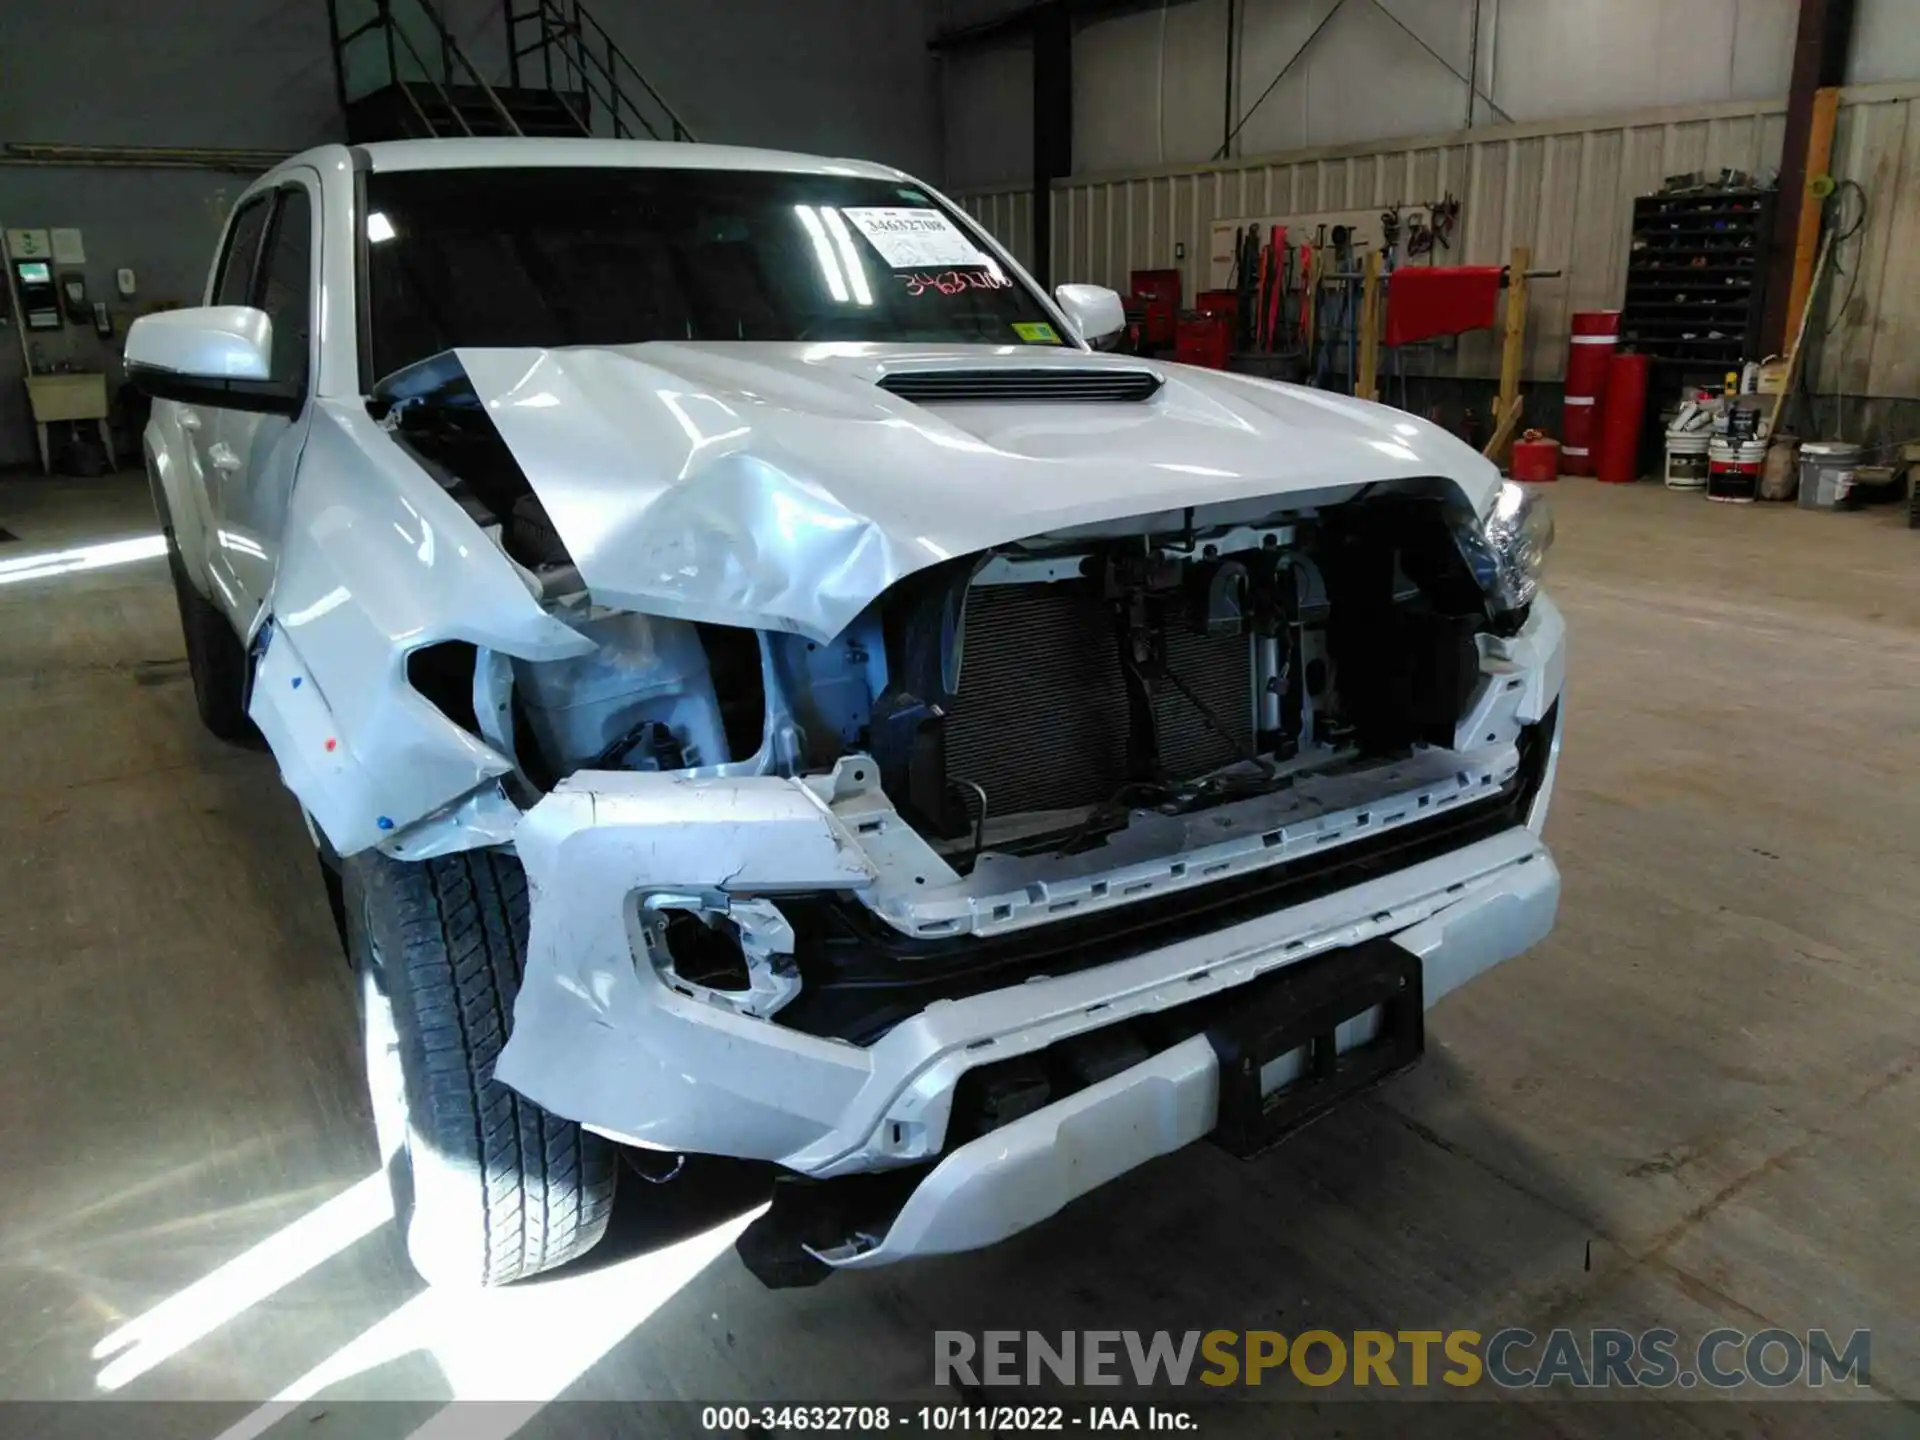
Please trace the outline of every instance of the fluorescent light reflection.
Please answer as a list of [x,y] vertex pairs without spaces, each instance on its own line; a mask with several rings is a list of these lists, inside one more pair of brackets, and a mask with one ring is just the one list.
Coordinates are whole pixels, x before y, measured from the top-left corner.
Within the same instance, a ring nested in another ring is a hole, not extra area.
[[102,1391],[118,1390],[263,1301],[390,1220],[391,1200],[385,1176],[376,1174],[362,1180],[103,1339],[91,1353],[95,1361],[115,1357],[103,1367],[95,1382]]
[[838,210],[825,205],[821,211],[833,236],[852,288],[855,301],[862,306],[871,306],[872,296],[866,276],[848,227]]
[[446,1406],[412,1433],[416,1440],[505,1440],[723,1254],[747,1225],[766,1209],[765,1205],[672,1245],[585,1273],[492,1291],[430,1290],[411,1298],[220,1435],[216,1440],[253,1440],[332,1387],[407,1355],[425,1352],[437,1362],[456,1401],[496,1401],[486,1408]]
[[822,223],[811,206],[795,205],[795,210],[812,240],[818,265],[834,300],[843,303],[849,300],[847,286]]
[[124,540],[99,543],[65,550],[22,555],[0,562],[0,585],[15,583],[104,568],[166,554],[165,536],[155,534]]

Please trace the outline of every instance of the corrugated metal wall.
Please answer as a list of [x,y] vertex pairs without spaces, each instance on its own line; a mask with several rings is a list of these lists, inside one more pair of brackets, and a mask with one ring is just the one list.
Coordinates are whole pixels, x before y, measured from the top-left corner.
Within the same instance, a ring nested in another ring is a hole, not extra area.
[[[1126,289],[1130,270],[1179,265],[1189,297],[1203,278],[1213,218],[1355,209],[1433,199],[1450,190],[1463,204],[1452,253],[1459,263],[1502,263],[1514,245],[1530,245],[1535,268],[1561,268],[1562,277],[1532,282],[1526,377],[1559,378],[1571,311],[1617,307],[1623,293],[1633,197],[1656,190],[1665,175],[1729,167],[1770,175],[1779,163],[1786,105],[1779,100],[1646,112],[1600,121],[1503,127],[1373,146],[1336,147],[1206,166],[1058,182],[1053,190],[1053,275]],[[1862,87],[1845,92],[1835,144],[1834,171],[1865,186],[1871,207],[1850,297],[1842,275],[1833,303],[1847,308],[1821,350],[1813,376],[1819,388],[1857,394],[1920,396],[1920,84]],[[962,195],[961,202],[1024,263],[1030,259],[1031,192],[1005,189]],[[1466,336],[1440,372],[1479,378],[1498,374],[1498,339],[1482,332]],[[1185,243],[1185,260],[1173,260],[1175,242]]]
[[1836,247],[1838,265],[1825,290],[1824,314],[1816,310],[1809,333],[1813,338],[1811,372],[1818,392],[1920,399],[1920,85],[1867,86],[1845,92],[1836,127],[1832,169],[1837,178],[1856,180],[1866,195],[1866,223],[1856,240]]

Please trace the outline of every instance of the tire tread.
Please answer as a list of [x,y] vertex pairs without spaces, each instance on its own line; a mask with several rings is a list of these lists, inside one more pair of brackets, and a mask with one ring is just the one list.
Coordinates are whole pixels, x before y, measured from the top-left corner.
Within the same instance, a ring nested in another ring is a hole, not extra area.
[[444,1155],[472,1162],[480,1229],[477,1282],[485,1286],[504,1284],[563,1264],[596,1244],[610,1219],[617,1163],[611,1143],[543,1110],[494,1078],[493,1069],[506,1039],[523,969],[529,910],[525,875],[516,860],[503,852],[473,850],[409,865],[381,861],[397,926],[398,954],[387,961],[389,986],[398,981],[408,999],[395,1014],[410,1013],[425,1072],[412,1083],[412,1124]]

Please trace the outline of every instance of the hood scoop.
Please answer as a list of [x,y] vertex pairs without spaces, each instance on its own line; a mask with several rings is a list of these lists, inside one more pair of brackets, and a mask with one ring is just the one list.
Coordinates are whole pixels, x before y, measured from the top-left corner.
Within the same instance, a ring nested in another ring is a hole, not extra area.
[[1134,367],[1077,368],[1051,367],[1026,369],[1002,368],[903,370],[884,375],[877,384],[897,397],[922,405],[1037,402],[1044,403],[1125,403],[1146,401],[1162,387],[1163,378],[1152,370]]

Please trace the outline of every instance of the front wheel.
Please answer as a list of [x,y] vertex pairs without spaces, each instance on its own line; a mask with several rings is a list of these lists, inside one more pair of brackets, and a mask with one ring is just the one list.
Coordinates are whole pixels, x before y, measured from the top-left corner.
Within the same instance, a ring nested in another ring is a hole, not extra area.
[[416,1270],[433,1285],[495,1287],[554,1268],[586,1252],[602,1237],[610,1217],[618,1169],[613,1144],[541,1109],[492,1077],[494,1065],[506,1039],[524,964],[528,906],[524,871],[503,852],[472,851],[408,865],[370,852],[342,862],[343,901],[349,949],[361,986],[363,1047],[377,1137],[394,1199],[395,1217]]

